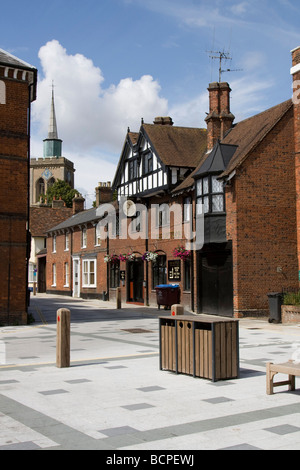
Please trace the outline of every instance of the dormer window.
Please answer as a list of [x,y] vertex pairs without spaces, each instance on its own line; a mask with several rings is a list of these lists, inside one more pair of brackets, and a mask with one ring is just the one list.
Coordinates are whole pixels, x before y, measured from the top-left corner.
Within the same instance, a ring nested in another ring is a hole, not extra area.
[[204,214],[213,213],[219,213],[225,211],[225,204],[223,182],[218,180],[218,175],[209,175],[204,177],[197,180],[197,203],[203,205],[203,210]]

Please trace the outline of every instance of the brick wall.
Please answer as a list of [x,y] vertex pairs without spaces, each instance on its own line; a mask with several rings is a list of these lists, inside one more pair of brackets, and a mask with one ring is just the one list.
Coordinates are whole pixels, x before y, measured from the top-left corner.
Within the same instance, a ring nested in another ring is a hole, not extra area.
[[29,84],[25,77],[25,73],[21,71],[14,73],[13,68],[9,68],[8,76],[4,76],[4,67],[0,68],[0,78],[5,95],[1,100],[0,109],[0,173],[1,177],[0,194],[0,324],[23,324],[27,322],[27,260],[28,196],[29,187],[28,174],[29,148],[28,143],[28,109],[30,105],[30,91]]
[[294,164],[293,119],[292,108],[256,149],[238,169],[232,185],[226,189],[227,231],[228,239],[232,240],[233,248],[234,306],[235,316],[246,314],[267,313],[268,307],[267,293],[280,291],[287,287],[298,287],[298,274],[296,228],[296,193]]

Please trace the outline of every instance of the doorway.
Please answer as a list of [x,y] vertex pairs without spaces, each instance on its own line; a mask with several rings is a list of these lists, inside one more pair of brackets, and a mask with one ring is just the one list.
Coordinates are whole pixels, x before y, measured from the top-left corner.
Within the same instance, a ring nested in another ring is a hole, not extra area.
[[223,245],[208,245],[199,255],[199,269],[198,300],[198,308],[201,313],[230,317],[233,317],[233,280],[232,253],[231,249]]
[[134,261],[129,261],[127,268],[127,277],[128,281],[127,286],[127,296],[128,302],[144,303],[144,290],[143,286],[144,276],[144,263],[142,259],[137,259]]

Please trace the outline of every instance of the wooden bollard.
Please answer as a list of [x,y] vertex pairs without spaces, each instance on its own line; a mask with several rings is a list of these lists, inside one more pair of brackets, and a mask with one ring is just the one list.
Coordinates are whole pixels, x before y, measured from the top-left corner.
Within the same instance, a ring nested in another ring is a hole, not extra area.
[[117,288],[116,293],[116,307],[117,309],[121,309],[122,308],[121,293],[121,288]]
[[56,366],[59,368],[65,368],[70,367],[70,320],[71,314],[70,310],[66,309],[61,309],[57,311],[57,331],[56,354]]
[[184,315],[184,307],[182,305],[176,304],[171,307],[171,315],[173,316],[180,315]]

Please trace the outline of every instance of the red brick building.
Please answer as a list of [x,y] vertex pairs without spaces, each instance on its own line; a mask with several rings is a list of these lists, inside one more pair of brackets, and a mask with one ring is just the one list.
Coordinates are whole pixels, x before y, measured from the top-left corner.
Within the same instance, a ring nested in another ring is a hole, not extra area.
[[[190,129],[173,126],[172,118],[157,118],[153,124],[142,124],[138,134],[128,131],[112,187],[116,199],[114,203],[118,211],[114,229],[107,234],[104,228],[109,221],[103,205],[108,200],[99,201],[99,208],[80,213],[52,230],[48,246],[48,254],[56,246],[48,267],[56,284],[48,285],[48,291],[58,291],[80,296],[102,296],[105,291],[112,299],[118,286],[122,288],[123,301],[156,304],[155,285],[177,283],[181,290],[181,302],[193,311],[238,317],[268,313],[268,293],[299,287],[299,236],[300,152],[300,118],[298,90],[300,86],[300,47],[292,51],[294,90],[294,98],[236,124],[230,109],[230,86],[226,83],[212,83],[209,87],[209,113],[206,119],[207,129]],[[183,229],[186,223],[195,231],[198,220],[202,231],[202,242],[187,257],[173,250],[186,244],[187,238]],[[67,257],[63,248],[68,229],[72,248]],[[180,213],[173,217],[173,208],[180,206]],[[145,253],[150,253],[151,261],[145,261]],[[160,209],[156,212],[152,211],[153,204]],[[68,278],[69,286],[62,283]]]
[[30,151],[30,112],[31,104],[36,98],[37,70],[31,66],[0,49],[0,171],[1,177],[0,202],[0,324],[24,324],[27,320],[27,310],[28,296],[27,285],[29,234],[29,173]]

